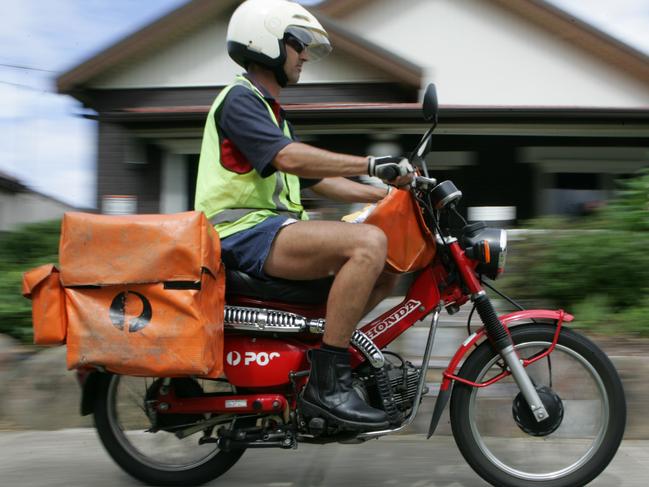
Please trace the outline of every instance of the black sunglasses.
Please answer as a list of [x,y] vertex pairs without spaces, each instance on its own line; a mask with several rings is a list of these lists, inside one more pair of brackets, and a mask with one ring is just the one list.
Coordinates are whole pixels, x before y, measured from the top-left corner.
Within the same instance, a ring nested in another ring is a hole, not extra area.
[[292,48],[299,54],[303,52],[307,48],[307,44],[303,43],[300,39],[290,34],[286,34],[284,38],[284,42]]

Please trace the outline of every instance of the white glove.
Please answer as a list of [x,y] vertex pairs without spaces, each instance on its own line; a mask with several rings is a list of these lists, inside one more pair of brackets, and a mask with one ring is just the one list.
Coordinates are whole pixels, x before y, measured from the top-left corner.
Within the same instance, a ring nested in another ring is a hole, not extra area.
[[386,182],[391,182],[402,176],[405,176],[414,172],[414,168],[410,163],[407,158],[401,157],[394,157],[390,156],[378,157],[368,156],[368,174],[371,176],[377,177]]

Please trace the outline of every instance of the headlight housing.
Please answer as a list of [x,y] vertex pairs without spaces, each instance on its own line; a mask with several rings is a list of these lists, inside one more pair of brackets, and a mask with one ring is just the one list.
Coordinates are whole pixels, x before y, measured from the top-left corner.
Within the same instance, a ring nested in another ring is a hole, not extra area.
[[504,272],[507,252],[507,234],[505,229],[488,228],[484,222],[479,222],[464,227],[461,237],[461,244],[466,254],[470,259],[477,260],[479,263],[475,270],[479,273],[483,274],[490,279],[495,280],[498,276]]

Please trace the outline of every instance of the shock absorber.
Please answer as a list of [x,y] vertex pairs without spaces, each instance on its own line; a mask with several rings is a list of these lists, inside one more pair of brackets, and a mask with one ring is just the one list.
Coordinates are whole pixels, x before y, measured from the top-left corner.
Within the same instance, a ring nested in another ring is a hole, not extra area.
[[512,344],[511,339],[500,321],[492,304],[491,301],[482,290],[474,299],[476,309],[487,331],[487,335],[492,342],[496,350],[500,352]]
[[529,405],[532,412],[537,422],[545,421],[548,417],[547,410],[542,402],[537,390],[524,368],[514,347],[513,341],[500,321],[496,313],[490,300],[482,290],[473,298],[479,315],[485,327],[488,337],[493,344],[497,352],[502,356],[521,392]]

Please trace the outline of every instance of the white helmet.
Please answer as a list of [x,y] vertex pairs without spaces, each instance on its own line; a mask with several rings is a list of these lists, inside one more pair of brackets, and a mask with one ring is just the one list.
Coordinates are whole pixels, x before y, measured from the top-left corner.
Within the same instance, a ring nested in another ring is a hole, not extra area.
[[253,62],[273,70],[280,86],[286,86],[287,80],[283,67],[286,58],[285,39],[291,39],[298,49],[307,49],[310,61],[316,61],[326,56],[332,49],[326,32],[317,19],[302,6],[294,2],[286,0],[246,0],[234,12],[229,23],[227,33],[227,46],[230,57],[238,64],[247,69],[248,65]]

